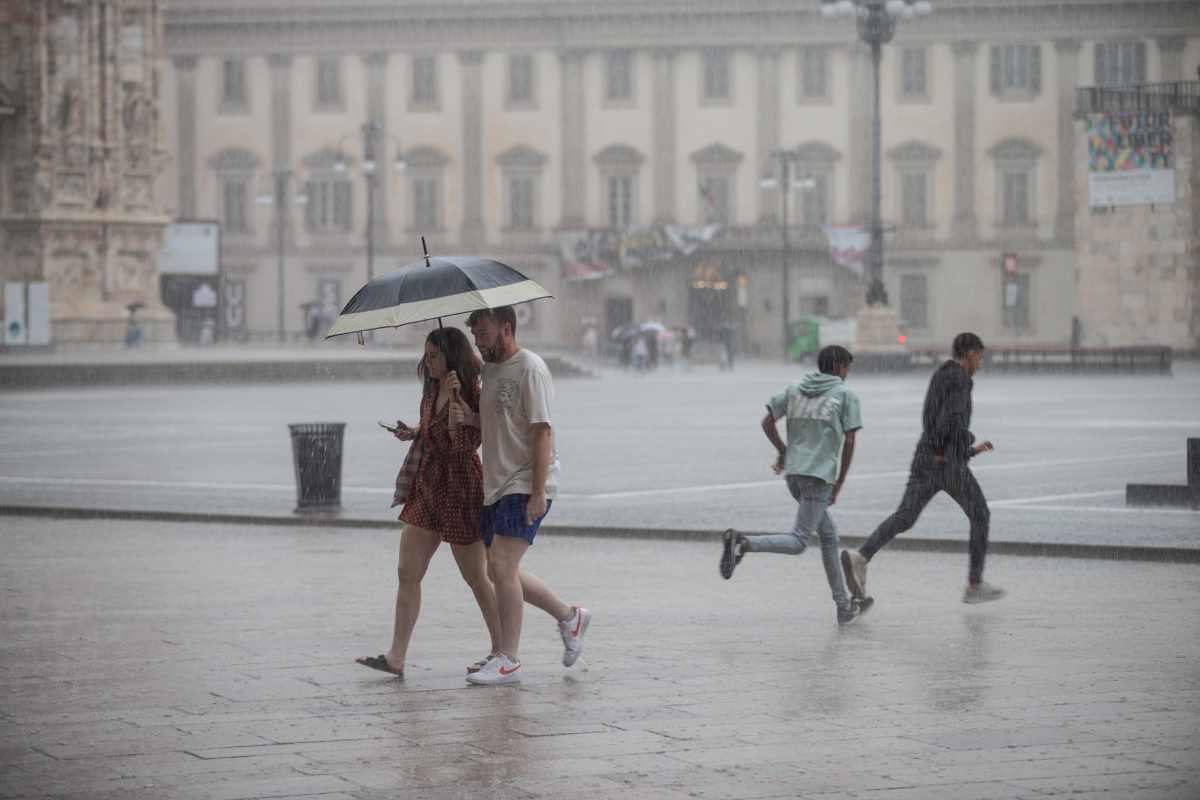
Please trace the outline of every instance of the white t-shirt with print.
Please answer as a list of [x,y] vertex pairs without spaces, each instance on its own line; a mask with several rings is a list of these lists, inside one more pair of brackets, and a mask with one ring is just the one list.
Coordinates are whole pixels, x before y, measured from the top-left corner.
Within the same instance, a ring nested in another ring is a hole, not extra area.
[[[483,363],[480,403],[480,418],[485,505],[492,505],[507,494],[532,494],[533,450],[530,426],[536,423],[551,423],[551,402],[553,398],[553,387],[550,373],[542,358],[527,350],[521,349],[504,363]],[[547,499],[553,499],[556,493],[559,465],[556,449],[552,449],[545,487]]]

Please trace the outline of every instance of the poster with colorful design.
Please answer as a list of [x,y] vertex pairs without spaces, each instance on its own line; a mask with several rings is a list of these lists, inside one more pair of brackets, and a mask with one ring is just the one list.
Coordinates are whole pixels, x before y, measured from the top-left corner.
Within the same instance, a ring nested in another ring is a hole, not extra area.
[[1173,131],[1170,112],[1109,112],[1089,115],[1087,122],[1089,177],[1089,206],[1096,207],[1174,203],[1175,199],[1175,179],[1172,149]]

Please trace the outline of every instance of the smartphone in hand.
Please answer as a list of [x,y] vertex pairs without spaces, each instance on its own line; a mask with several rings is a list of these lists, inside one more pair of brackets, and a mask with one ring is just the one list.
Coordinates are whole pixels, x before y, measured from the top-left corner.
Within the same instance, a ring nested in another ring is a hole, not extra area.
[[378,421],[378,424],[385,429],[394,434],[402,427],[406,428],[408,427],[401,422],[396,426],[392,426],[382,421]]

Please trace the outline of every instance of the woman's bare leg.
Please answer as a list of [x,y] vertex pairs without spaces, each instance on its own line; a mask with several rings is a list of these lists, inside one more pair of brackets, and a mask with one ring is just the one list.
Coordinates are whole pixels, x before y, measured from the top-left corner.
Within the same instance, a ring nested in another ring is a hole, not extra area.
[[498,609],[495,589],[487,573],[486,550],[481,540],[469,545],[451,545],[451,549],[463,579],[471,589],[485,621],[491,641],[491,654],[500,654],[501,635]]
[[431,559],[441,543],[441,538],[437,533],[412,525],[406,525],[402,531],[399,552],[398,573],[398,585],[395,610],[393,638],[391,647],[386,655],[388,663],[396,669],[402,669],[405,661],[410,638],[420,611],[421,597],[421,583]]

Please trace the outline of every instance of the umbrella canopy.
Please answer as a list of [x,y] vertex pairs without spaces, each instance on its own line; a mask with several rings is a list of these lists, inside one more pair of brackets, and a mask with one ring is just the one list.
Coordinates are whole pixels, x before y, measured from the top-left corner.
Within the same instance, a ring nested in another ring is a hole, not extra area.
[[471,256],[426,257],[367,283],[347,303],[324,338],[382,328],[400,326],[478,310],[522,303],[553,296],[543,287],[508,265],[491,259]]

